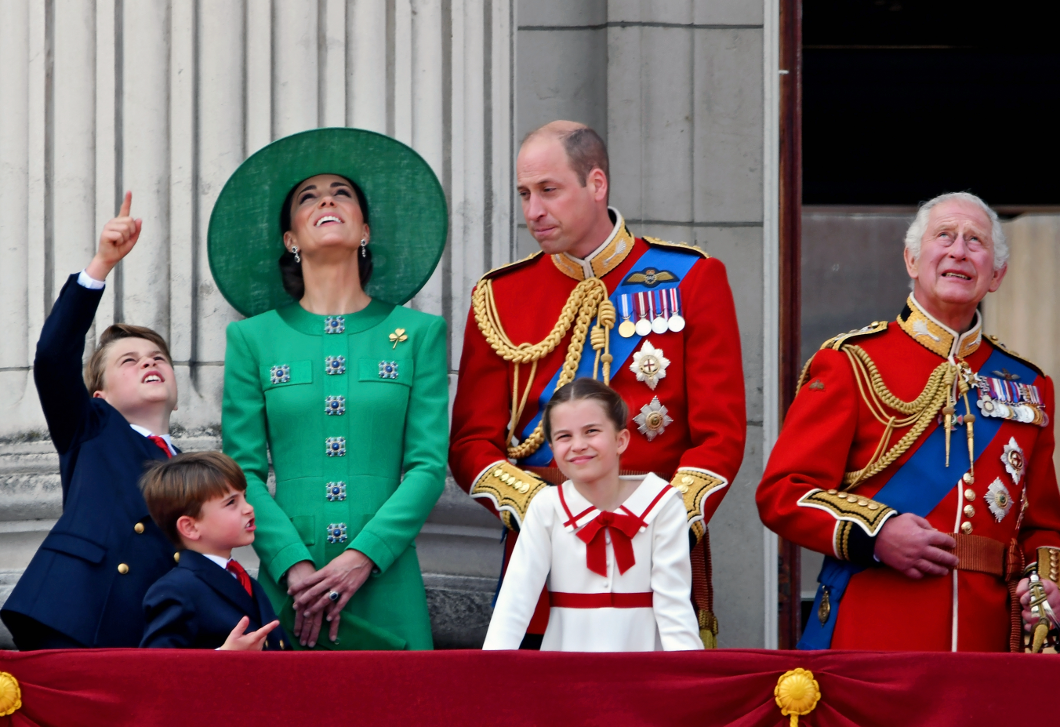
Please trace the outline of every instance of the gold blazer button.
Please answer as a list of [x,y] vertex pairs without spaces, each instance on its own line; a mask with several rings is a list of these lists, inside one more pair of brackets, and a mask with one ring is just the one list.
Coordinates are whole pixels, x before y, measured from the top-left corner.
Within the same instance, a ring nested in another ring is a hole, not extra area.
[[145,529],[144,524],[139,522],[134,525],[134,531],[139,534],[143,533]]
[[129,566],[124,563],[120,563],[117,568],[118,572],[123,575],[129,573]]

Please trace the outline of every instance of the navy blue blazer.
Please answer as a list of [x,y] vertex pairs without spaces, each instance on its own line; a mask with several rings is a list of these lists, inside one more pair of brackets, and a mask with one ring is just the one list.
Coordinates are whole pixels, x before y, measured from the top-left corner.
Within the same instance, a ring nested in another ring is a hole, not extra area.
[[[251,578],[255,598],[250,597],[236,578],[206,557],[194,551],[181,551],[179,567],[170,571],[149,589],[143,603],[146,626],[140,646],[156,648],[192,648],[215,649],[223,645],[229,634],[243,616],[250,616],[247,632],[254,631],[277,619],[269,600],[257,580]],[[290,647],[282,627],[278,626],[266,638],[263,650],[282,650]]]
[[104,400],[91,398],[82,378],[82,359],[87,335],[103,292],[80,286],[75,274],[67,280],[43,327],[34,362],[34,378],[51,437],[59,454],[64,512],[43,542],[0,612],[23,614],[89,647],[137,647],[144,631],[142,601],[150,585],[175,567],[175,549],[151,519],[137,482],[148,464],[167,457],[155,444],[131,428],[127,420]]

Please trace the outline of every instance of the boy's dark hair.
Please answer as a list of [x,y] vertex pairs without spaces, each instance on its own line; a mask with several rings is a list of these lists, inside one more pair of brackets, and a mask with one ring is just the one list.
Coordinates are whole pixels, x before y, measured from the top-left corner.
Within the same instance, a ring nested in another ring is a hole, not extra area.
[[178,518],[186,515],[195,519],[199,518],[204,502],[227,495],[229,488],[245,492],[247,485],[245,476],[239,465],[231,458],[221,452],[195,452],[181,454],[169,459],[160,461],[148,469],[141,478],[140,484],[150,515],[154,521],[176,547],[184,547],[176,526]]
[[619,431],[626,428],[630,410],[620,395],[608,386],[597,380],[587,377],[580,377],[561,387],[555,392],[544,409],[542,418],[546,442],[552,442],[551,412],[558,404],[582,400],[594,400],[600,403],[609,419]]
[[[304,282],[301,264],[295,261],[294,254],[285,250],[278,260],[282,284],[286,292],[296,300],[300,300],[305,294]],[[373,267],[371,245],[363,248],[363,258],[358,251],[359,280],[363,290],[371,278]],[[285,233],[291,230],[291,209],[295,191],[306,180],[302,180],[291,189],[285,199],[281,210],[280,219],[281,232]],[[369,223],[369,209],[367,199],[362,189],[350,179],[336,175],[345,180],[355,192],[365,225]]]
[[172,366],[172,359],[165,339],[159,334],[150,328],[120,323],[109,326],[103,333],[100,338],[99,344],[91,356],[85,368],[85,382],[90,395],[104,388],[104,377],[106,366],[106,355],[109,348],[113,343],[126,338],[138,338],[147,340],[156,345]]

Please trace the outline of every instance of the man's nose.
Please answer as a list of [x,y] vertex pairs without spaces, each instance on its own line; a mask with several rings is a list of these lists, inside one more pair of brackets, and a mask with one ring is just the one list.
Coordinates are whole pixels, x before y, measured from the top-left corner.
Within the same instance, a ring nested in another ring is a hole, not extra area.
[[959,258],[963,258],[967,255],[968,245],[967,240],[964,233],[959,233],[950,247],[950,255]]
[[535,194],[532,193],[528,195],[524,209],[525,216],[529,219],[536,219],[540,217],[544,214],[544,210]]

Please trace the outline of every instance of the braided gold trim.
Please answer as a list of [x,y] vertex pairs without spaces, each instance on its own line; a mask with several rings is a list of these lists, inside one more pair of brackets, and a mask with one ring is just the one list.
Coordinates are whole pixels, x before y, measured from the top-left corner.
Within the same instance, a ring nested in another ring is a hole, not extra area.
[[[826,511],[839,520],[858,524],[869,536],[875,536],[886,520],[897,511],[871,499],[840,492],[835,489],[828,490],[812,489],[798,500],[797,505],[801,507],[809,507]],[[839,542],[841,528],[836,531],[836,551],[838,556],[845,551],[850,533],[845,534],[842,543]]]
[[[508,459],[522,459],[536,452],[544,441],[543,425],[540,421],[534,431],[517,446],[509,446],[526,404],[535,376],[537,363],[553,351],[573,327],[571,339],[557,385],[557,389],[573,380],[580,362],[587,334],[596,353],[594,379],[603,363],[603,382],[609,385],[612,357],[609,351],[609,333],[616,321],[616,312],[608,297],[606,285],[598,278],[589,278],[578,284],[570,294],[554,327],[545,339],[536,344],[515,344],[507,335],[499,316],[492,288],[492,279],[481,280],[473,295],[473,309],[477,325],[488,343],[501,358],[515,364],[507,452]],[[519,366],[523,364],[532,364],[521,398],[519,394]],[[598,321],[590,336],[589,327],[595,317]]]
[[688,522],[699,540],[702,536],[702,527],[697,531],[693,524],[702,522],[703,518],[702,506],[707,497],[713,492],[728,485],[728,481],[716,474],[705,470],[693,468],[679,468],[669,484],[674,487],[680,492],[686,509]]
[[522,470],[506,461],[499,461],[486,469],[471,487],[470,494],[472,498],[487,498],[492,500],[506,526],[513,530],[512,518],[516,519],[516,525],[521,527],[531,501],[538,492],[548,486],[546,482],[535,475]]

